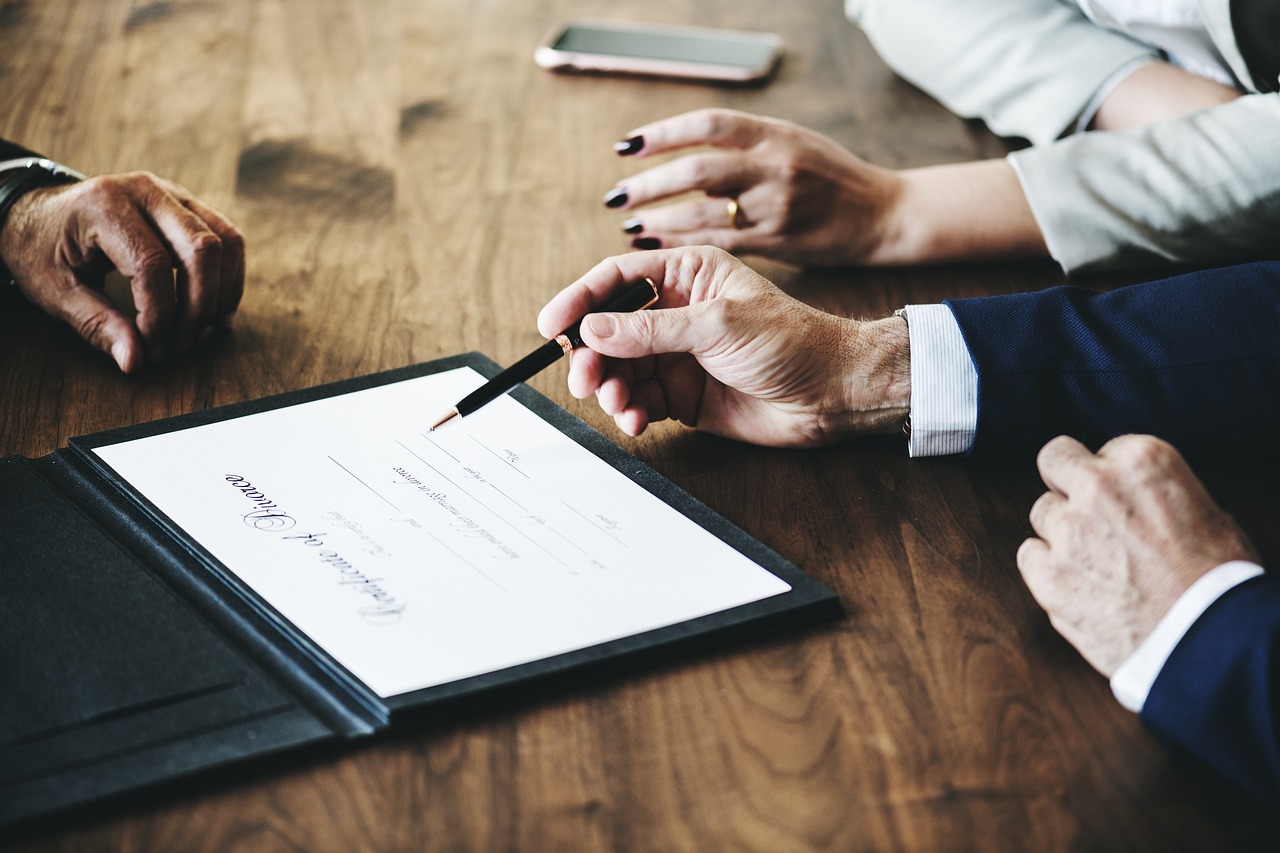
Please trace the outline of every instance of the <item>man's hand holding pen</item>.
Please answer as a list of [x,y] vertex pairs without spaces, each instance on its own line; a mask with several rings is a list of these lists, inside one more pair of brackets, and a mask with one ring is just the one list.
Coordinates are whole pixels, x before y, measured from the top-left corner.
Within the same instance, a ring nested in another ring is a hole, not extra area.
[[[861,322],[831,315],[793,299],[727,253],[706,246],[629,254],[607,259],[555,296],[537,318],[540,332],[549,338],[585,315],[581,328],[584,347],[574,353],[569,374],[569,390],[580,399],[595,393],[602,407],[627,434],[638,435],[651,423],[670,418],[713,434],[764,445],[801,447],[829,444],[855,434],[890,433],[899,430],[909,410],[910,384],[909,340],[905,323],[897,318]],[[629,313],[589,313],[627,283],[650,278],[660,287],[660,300],[652,310]]]

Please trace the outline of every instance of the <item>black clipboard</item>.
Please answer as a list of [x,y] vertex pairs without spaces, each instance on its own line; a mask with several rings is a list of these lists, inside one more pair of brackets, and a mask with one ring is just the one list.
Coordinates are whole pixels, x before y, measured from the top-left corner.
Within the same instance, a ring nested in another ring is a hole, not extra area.
[[652,631],[384,699],[372,692],[95,457],[95,447],[241,417],[465,366],[491,378],[501,367],[480,353],[468,354],[183,416],[72,439],[66,448],[36,460],[13,456],[0,461],[0,650],[0,826],[12,825],[232,763],[312,745],[368,736],[549,688],[624,664],[643,665],[718,643],[842,614],[834,594],[562,408],[525,385],[511,395],[544,420],[703,528],[791,586],[787,593]]

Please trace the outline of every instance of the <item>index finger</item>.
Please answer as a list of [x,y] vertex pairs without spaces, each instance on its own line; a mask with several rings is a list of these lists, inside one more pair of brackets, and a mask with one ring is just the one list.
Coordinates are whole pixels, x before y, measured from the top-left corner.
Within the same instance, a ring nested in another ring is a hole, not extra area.
[[563,289],[546,304],[538,315],[538,330],[544,337],[552,338],[615,296],[624,285],[646,278],[650,279],[659,287],[659,307],[688,304],[673,293],[676,288],[667,286],[668,279],[675,279],[667,274],[667,265],[673,254],[673,250],[630,253],[605,259],[576,281]]
[[[155,234],[150,224],[132,203],[112,196],[101,200],[97,207],[91,208],[92,236],[91,241],[129,282],[137,314],[134,322],[143,338],[150,347],[162,347],[168,344],[177,312],[172,259],[168,249]],[[163,349],[154,353],[163,356]]]
[[1037,466],[1043,480],[1048,488],[1064,495],[1070,495],[1073,483],[1085,467],[1096,460],[1096,456],[1084,445],[1070,436],[1063,435],[1050,440],[1037,454]]
[[756,145],[763,137],[772,122],[744,112],[712,108],[682,114],[645,125],[630,132],[629,137],[643,138],[643,147],[636,153],[642,156],[670,151],[696,145],[708,145],[717,147],[746,149]]

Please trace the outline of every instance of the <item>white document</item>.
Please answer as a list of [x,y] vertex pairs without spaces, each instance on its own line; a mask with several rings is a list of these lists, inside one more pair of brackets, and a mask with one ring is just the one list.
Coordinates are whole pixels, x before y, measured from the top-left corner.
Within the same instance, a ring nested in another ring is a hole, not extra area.
[[384,698],[540,659],[678,623],[786,592],[790,585],[718,539],[508,396],[432,432],[426,429],[436,416],[485,381],[471,368],[462,368],[183,430],[95,448],[99,458],[342,665]]

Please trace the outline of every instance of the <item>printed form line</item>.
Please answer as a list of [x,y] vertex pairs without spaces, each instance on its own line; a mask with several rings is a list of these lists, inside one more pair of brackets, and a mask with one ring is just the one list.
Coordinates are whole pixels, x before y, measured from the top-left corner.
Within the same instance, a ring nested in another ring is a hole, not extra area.
[[[541,550],[565,567],[569,566],[568,562],[538,542],[514,525],[483,500],[455,481],[431,463],[406,446],[401,442],[397,441],[402,447],[422,463],[426,465],[453,486],[469,497],[496,519],[509,527],[515,532],[526,539],[533,545]],[[545,525],[550,529],[550,525]]]
[[[426,433],[421,433],[421,435],[426,441],[434,446],[443,453],[448,456],[456,462],[461,465],[461,461],[446,450]],[[397,439],[397,443],[398,443],[407,450],[410,449]],[[411,449],[409,452],[413,452]]]
[[509,590],[495,579],[458,552],[429,530],[426,533],[440,545],[451,553],[457,558],[506,594]]
[[474,442],[516,471],[528,479],[533,479],[528,474],[515,465],[508,459],[502,456],[477,439],[473,436],[469,436]]
[[562,500],[561,503],[573,512],[581,517],[598,530],[616,541],[624,547],[629,547],[627,544],[617,537],[610,531],[590,518],[568,503]]
[[[486,485],[493,489],[517,507],[523,512],[528,513],[528,509],[490,481],[486,480]],[[437,442],[423,434],[424,438],[444,454],[461,466],[464,464],[458,459],[438,444]],[[407,451],[426,464],[430,464],[421,459],[412,449],[397,440],[397,442]]]
[[333,456],[327,457],[336,465],[344,471],[350,476],[377,496],[398,512],[404,514],[402,510],[390,501],[383,495],[339,462]]

